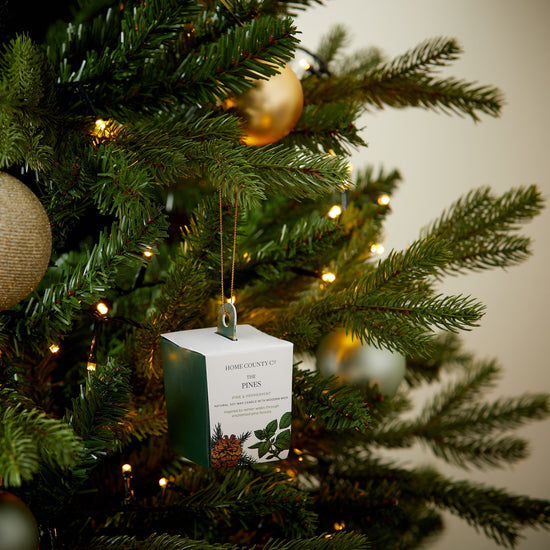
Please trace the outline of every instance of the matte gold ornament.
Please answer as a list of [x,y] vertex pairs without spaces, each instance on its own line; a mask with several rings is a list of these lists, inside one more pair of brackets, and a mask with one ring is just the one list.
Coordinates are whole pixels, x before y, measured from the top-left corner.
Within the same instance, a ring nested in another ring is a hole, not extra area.
[[37,550],[39,545],[39,533],[36,521],[32,513],[22,500],[16,496],[6,491],[0,490],[0,549],[5,550]]
[[4,172],[0,172],[0,311],[10,308],[28,295],[42,279],[50,260],[52,241],[50,224],[46,213],[40,201],[29,188],[16,178]]
[[236,111],[243,119],[244,142],[248,145],[260,146],[275,142],[286,136],[295,126],[301,114],[303,106],[303,93],[300,80],[290,66],[286,65],[279,73],[266,80],[258,79],[254,88],[237,97],[226,102],[226,107],[234,107]]
[[383,395],[387,397],[394,397],[405,375],[406,369],[406,360],[404,356],[396,352],[391,351],[385,348],[377,348],[371,345],[367,345],[349,335],[342,329],[330,334],[321,342],[317,354],[317,368],[325,376],[335,375],[348,382],[358,384],[367,383],[376,384]]

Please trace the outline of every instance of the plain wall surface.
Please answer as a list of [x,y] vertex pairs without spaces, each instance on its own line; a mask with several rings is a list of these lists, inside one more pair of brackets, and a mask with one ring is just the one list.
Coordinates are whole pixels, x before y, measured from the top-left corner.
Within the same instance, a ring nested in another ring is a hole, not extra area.
[[[392,212],[385,225],[385,250],[404,248],[417,237],[420,229],[439,216],[446,207],[472,189],[489,185],[497,195],[513,187],[537,183],[547,200],[550,195],[550,31],[550,2],[546,0],[384,0],[327,0],[325,5],[309,9],[297,16],[296,23],[301,33],[302,46],[314,52],[322,36],[336,23],[344,25],[351,33],[347,53],[364,47],[377,46],[390,58],[414,47],[425,39],[441,36],[456,38],[465,52],[442,74],[499,87],[505,95],[505,105],[499,118],[484,116],[477,125],[468,117],[450,116],[420,109],[385,110],[372,112],[361,119],[362,135],[370,146],[352,155],[352,164],[358,168],[369,164],[399,169],[404,180],[391,201]],[[548,314],[550,310],[549,269],[550,207],[521,231],[533,239],[533,256],[521,265],[504,270],[490,270],[447,279],[442,289],[447,293],[471,295],[486,304],[487,310],[480,327],[462,335],[465,348],[481,358],[498,358],[503,374],[496,388],[488,397],[513,396],[529,392],[550,392],[550,337]],[[406,460],[436,464],[442,473],[461,479],[469,479],[535,497],[550,499],[550,420],[532,423],[516,432],[530,441],[531,457],[510,468],[484,471],[452,468],[433,458],[429,452],[420,448],[408,454]],[[446,514],[446,531],[429,548],[436,550],[495,550],[497,544],[462,521]],[[550,546],[550,532],[527,530],[525,539],[516,547],[522,550],[547,550]]]

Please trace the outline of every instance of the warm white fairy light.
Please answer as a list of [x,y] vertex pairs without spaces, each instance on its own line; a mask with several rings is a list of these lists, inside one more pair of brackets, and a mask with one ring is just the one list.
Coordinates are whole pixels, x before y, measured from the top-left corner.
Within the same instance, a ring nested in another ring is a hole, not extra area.
[[379,205],[386,206],[390,203],[390,199],[389,195],[385,194],[383,194],[378,197],[377,202]]
[[334,273],[330,272],[324,272],[321,277],[324,282],[331,283],[335,281],[336,280],[336,276]]
[[143,255],[146,259],[150,259],[153,255],[153,251],[149,248],[148,248],[143,251]]
[[307,71],[308,70],[311,68],[311,65],[307,59],[303,58],[301,60],[300,58],[299,64],[303,69]]
[[168,483],[168,479],[164,477],[161,477],[158,482],[159,486],[164,489],[167,485]]
[[91,372],[95,371],[97,366],[96,363],[92,362],[93,361],[88,361],[87,364],[87,370]]
[[332,219],[336,219],[342,213],[342,209],[341,206],[337,205],[333,205],[329,211],[328,213],[328,217]]
[[383,254],[385,249],[383,245],[375,243],[375,244],[372,245],[370,249],[372,253],[381,255],[382,254]]
[[335,522],[334,524],[334,528],[336,531],[343,530],[345,527],[345,522],[343,521],[339,522]]
[[127,464],[122,465],[122,470],[123,474],[130,473],[132,472],[132,467],[130,464],[126,463]]
[[55,344],[53,344],[49,346],[49,349],[52,354],[58,353],[60,349],[59,345]]
[[104,120],[100,118],[98,118],[95,122],[96,133],[100,134],[100,133],[104,132],[107,125],[107,122]]
[[103,302],[99,302],[98,304],[97,302],[96,308],[99,313],[104,316],[109,312],[109,307]]

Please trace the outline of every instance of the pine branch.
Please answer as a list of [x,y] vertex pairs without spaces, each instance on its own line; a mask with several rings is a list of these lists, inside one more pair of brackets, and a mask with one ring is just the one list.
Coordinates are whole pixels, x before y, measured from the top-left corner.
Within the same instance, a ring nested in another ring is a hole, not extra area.
[[287,144],[303,147],[315,152],[327,152],[332,150],[337,155],[349,154],[352,147],[356,148],[367,145],[355,125],[356,120],[363,109],[361,105],[348,101],[341,101],[315,105],[311,104],[305,105],[300,118],[292,132],[284,139]]
[[354,292],[357,297],[379,290],[406,289],[435,275],[440,269],[445,267],[451,258],[447,244],[442,240],[425,239],[414,242],[402,252],[391,251],[387,258],[379,262],[375,269],[370,272],[358,282]]
[[354,430],[364,433],[370,420],[370,416],[362,395],[358,388],[342,383],[335,375],[325,379],[318,371],[308,371],[295,369],[293,387],[295,406],[301,413],[298,417],[315,419],[315,424],[321,424],[327,431],[335,431]]
[[66,419],[83,441],[87,455],[81,460],[80,467],[87,468],[92,467],[102,457],[115,450],[119,444],[117,433],[119,423],[127,413],[130,389],[129,384],[129,370],[117,365],[112,360],[105,365],[98,364],[96,370],[87,377],[85,388],[82,388],[80,396],[72,400],[72,409],[66,413]]
[[0,405],[0,476],[6,486],[19,486],[24,482],[30,481],[40,468],[41,462],[64,470],[74,465],[81,456],[83,449],[82,443],[80,439],[66,422],[47,416],[45,412],[24,405],[20,398],[15,393],[4,391],[0,393],[2,397]]
[[193,540],[175,535],[161,534],[159,535],[155,534],[139,541],[138,537],[126,535],[114,536],[109,537],[105,536],[95,538],[90,543],[82,547],[85,550],[102,550],[107,548],[113,550],[239,550],[239,546],[231,544],[218,544],[201,541]]
[[180,63],[175,72],[179,85],[184,87],[186,95],[192,90],[196,95],[195,100],[206,102],[224,98],[228,93],[241,94],[252,86],[251,79],[266,78],[279,72],[278,68],[291,59],[297,40],[293,35],[295,30],[290,19],[271,18],[266,16],[234,28],[219,37],[216,42],[206,45],[198,52],[192,52]]
[[403,421],[396,419],[382,424],[373,434],[373,443],[390,447],[410,447],[417,441],[421,441],[430,447],[436,456],[461,467],[499,467],[522,460],[528,456],[527,443],[522,439],[506,436],[493,435],[493,432],[503,433],[507,430],[516,428],[530,421],[547,418],[550,414],[550,398],[546,395],[526,395],[512,399],[498,399],[492,403],[475,402],[480,393],[493,385],[499,370],[493,361],[468,365],[462,377],[434,396],[417,419]]
[[437,37],[432,39],[423,41],[414,48],[400,55],[388,63],[381,64],[377,69],[375,73],[380,80],[387,80],[395,78],[405,78],[416,75],[429,73],[436,67],[446,66],[451,62],[457,60],[462,51],[456,40],[443,37]]
[[349,44],[348,32],[346,28],[342,25],[337,24],[332,27],[327,34],[323,36],[317,50],[316,54],[325,64],[330,65],[335,59],[339,52]]
[[361,86],[361,94],[366,104],[381,109],[385,106],[396,108],[413,107],[429,109],[445,114],[468,115],[475,121],[480,121],[480,114],[499,116],[503,101],[501,92],[496,88],[453,78],[438,80],[434,78],[422,75],[415,75],[404,79],[394,78],[388,80],[366,77]]
[[440,509],[445,509],[460,517],[500,545],[507,547],[514,547],[521,536],[521,530],[526,527],[542,528],[546,529],[550,528],[550,502],[542,499],[535,499],[520,495],[514,495],[495,488],[472,482],[445,478],[431,468],[413,471],[371,462],[358,467],[356,474],[359,478],[364,475],[374,479],[394,481],[400,488],[400,503],[418,507],[425,504],[432,505]]
[[366,195],[373,201],[377,201],[381,194],[385,194],[392,195],[402,180],[401,174],[398,170],[394,169],[387,171],[382,165],[375,174],[375,169],[373,165],[368,165],[361,169],[354,171],[355,176],[355,188],[359,191],[351,190],[349,199],[354,200],[356,194]]
[[155,402],[143,401],[145,402],[133,403],[131,404],[127,413],[124,418],[123,424],[120,428],[120,435],[123,445],[129,442],[131,438],[135,438],[139,441],[143,441],[152,436],[160,436],[167,433],[167,423],[165,406],[164,402],[159,403]]
[[446,370],[450,370],[454,366],[464,366],[472,362],[472,355],[462,350],[462,344],[458,335],[454,333],[441,333],[436,339],[429,357],[412,356],[407,358],[407,371],[405,376],[408,384],[412,387],[416,387],[423,382],[431,382],[439,380],[441,371]]
[[27,36],[19,36],[6,45],[0,56],[0,126],[2,130],[0,137],[0,168],[7,168],[13,165],[24,164],[32,169],[47,170],[51,168],[53,157],[54,129],[60,124],[53,92],[53,81],[48,70],[46,59],[40,49]]
[[178,523],[177,532],[182,535],[200,530],[206,533],[211,525],[216,525],[216,537],[204,537],[220,541],[231,539],[234,527],[238,526],[250,532],[256,529],[263,518],[265,533],[275,533],[282,538],[299,538],[313,534],[316,527],[316,515],[310,508],[309,498],[293,487],[288,476],[269,467],[257,470],[246,468],[211,470],[186,467],[168,487],[165,505],[153,508],[136,505],[131,509],[120,511],[106,521],[111,528],[130,530],[143,530],[145,524],[149,532],[157,532],[167,525]]
[[489,188],[483,188],[472,191],[452,204],[444,213],[421,233],[421,238],[443,238],[450,246],[453,256],[447,268],[443,269],[444,273],[454,272],[458,273],[468,270],[478,270],[496,267],[507,267],[523,261],[530,254],[530,239],[510,234],[518,230],[522,224],[532,219],[542,211],[545,202],[537,186],[532,185],[527,187],[513,188],[500,196],[494,196]]
[[373,108],[381,109],[387,106],[395,108],[412,107],[419,107],[449,114],[468,115],[475,121],[480,121],[479,114],[499,116],[503,101],[502,93],[496,88],[453,78],[436,79],[431,74],[434,68],[455,60],[461,50],[454,39],[437,38],[421,43],[415,48],[387,63],[381,63],[373,67],[372,60],[376,58],[376,52],[370,52],[360,65],[362,72],[352,65],[348,72],[340,71],[326,79],[311,76],[303,81],[304,97],[307,103],[320,103],[340,100],[340,90],[345,89],[349,100],[362,103],[366,109]]
[[[91,545],[86,545],[82,550],[98,550],[106,548],[113,550],[244,550],[245,547],[232,544],[217,544],[183,538],[176,535],[172,536],[165,534],[161,535],[152,535],[146,539],[140,541],[136,537],[124,535],[115,537],[100,537],[92,541]],[[351,533],[340,532],[308,539],[301,539],[289,542],[269,540],[266,544],[260,546],[265,550],[348,550],[352,548],[356,550],[367,550],[371,547],[363,535]],[[245,546],[252,550],[258,546]]]

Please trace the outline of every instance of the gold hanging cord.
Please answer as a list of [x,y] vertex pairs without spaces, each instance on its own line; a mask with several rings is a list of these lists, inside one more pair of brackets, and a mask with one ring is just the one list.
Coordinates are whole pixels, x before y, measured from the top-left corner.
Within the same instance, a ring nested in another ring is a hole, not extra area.
[[[225,302],[224,281],[224,259],[223,236],[223,220],[222,197],[222,189],[220,184],[219,191],[219,201],[220,235],[220,267],[221,289],[221,299],[222,307]],[[233,289],[234,287],[234,277],[235,269],[236,249],[237,226],[238,214],[238,200],[236,197],[235,204],[234,223],[233,244],[231,272],[230,302],[233,303],[234,299]]]

